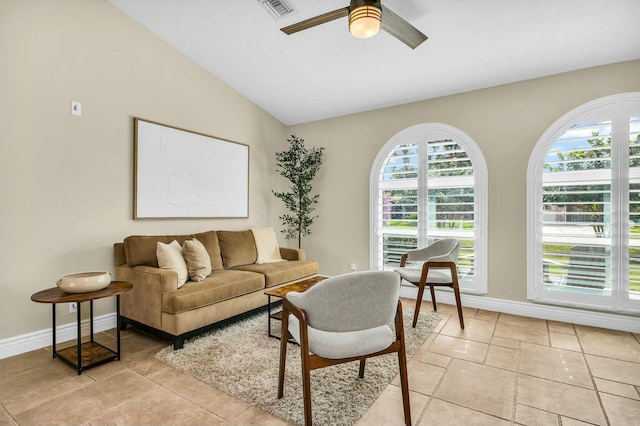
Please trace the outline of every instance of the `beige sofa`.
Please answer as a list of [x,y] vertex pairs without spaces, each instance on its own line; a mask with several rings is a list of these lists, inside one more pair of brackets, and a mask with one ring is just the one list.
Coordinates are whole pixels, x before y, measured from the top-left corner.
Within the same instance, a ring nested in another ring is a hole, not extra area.
[[[114,260],[116,272],[116,279],[133,283],[133,289],[121,295],[121,330],[130,324],[137,328],[172,341],[175,350],[182,348],[185,340],[215,327],[216,323],[264,306],[268,302],[263,290],[300,280],[318,274],[318,262],[306,261],[303,250],[279,247],[279,253],[284,261],[269,263],[256,263],[258,256],[254,234],[251,230],[240,231],[212,231],[189,235],[157,236],[130,236],[114,245]],[[188,281],[178,289],[178,272],[160,268],[156,254],[158,242],[168,244],[175,240],[182,246],[185,241],[195,239],[201,242],[209,255],[212,272],[201,282]]]

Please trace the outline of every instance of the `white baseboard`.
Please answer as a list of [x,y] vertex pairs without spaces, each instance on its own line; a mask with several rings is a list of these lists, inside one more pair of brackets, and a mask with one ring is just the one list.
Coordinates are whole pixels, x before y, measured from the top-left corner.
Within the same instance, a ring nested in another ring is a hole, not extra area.
[[[461,298],[463,307],[480,309],[523,316],[576,324],[636,333],[640,333],[640,319],[636,316],[609,313],[585,310],[580,309],[534,303],[513,301],[466,294],[462,294]],[[447,291],[438,291],[436,298],[438,302],[455,305],[454,293]],[[415,299],[417,298],[417,287],[402,286],[400,296]],[[425,291],[423,300],[431,301],[429,292]]]
[[[38,331],[22,335],[0,340],[0,359],[2,359],[16,355],[43,348],[52,345],[52,328]],[[56,338],[56,342],[59,343],[77,339],[77,323],[73,322],[66,324],[57,326]],[[103,331],[115,328],[117,322],[115,312],[99,316],[94,318],[94,333]],[[90,333],[90,327],[89,318],[81,321],[82,335],[87,337]]]

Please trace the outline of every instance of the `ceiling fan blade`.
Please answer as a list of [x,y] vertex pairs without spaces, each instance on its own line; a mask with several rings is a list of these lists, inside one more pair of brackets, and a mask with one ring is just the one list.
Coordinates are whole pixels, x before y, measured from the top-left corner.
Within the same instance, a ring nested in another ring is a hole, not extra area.
[[413,49],[429,38],[421,32],[398,15],[387,8],[383,5],[382,8],[382,28],[389,33]]
[[344,17],[348,16],[349,12],[349,7],[344,8],[340,9],[317,16],[283,28],[280,30],[289,35],[303,30],[304,30]]

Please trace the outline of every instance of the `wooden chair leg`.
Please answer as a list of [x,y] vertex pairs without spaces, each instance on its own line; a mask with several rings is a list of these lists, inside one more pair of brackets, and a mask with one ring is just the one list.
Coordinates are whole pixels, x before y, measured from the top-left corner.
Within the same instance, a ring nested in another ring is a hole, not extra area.
[[305,358],[309,358],[303,356],[302,365],[303,396],[304,406],[305,426],[311,426],[312,424],[311,392],[310,375],[310,371],[308,361],[305,361]]
[[304,413],[305,419],[305,426],[312,426],[311,388],[310,377],[311,363],[309,350],[307,330],[305,324],[304,326],[301,321],[300,328],[300,344],[303,390]]
[[366,358],[362,358],[360,361],[359,372],[359,378],[364,378],[364,374],[365,368]]
[[279,399],[283,397],[283,392],[285,369],[286,364],[287,338],[289,334],[288,329],[288,312],[283,311],[282,322],[281,334],[280,351],[279,370],[278,387],[278,397]]
[[454,278],[453,289],[456,302],[459,319],[461,329],[464,329],[464,324],[462,307],[460,294],[458,282],[456,278]]
[[433,308],[434,312],[437,312],[437,307],[436,303],[435,290],[434,286],[429,286],[431,297]]
[[402,326],[402,321],[400,318],[400,326],[402,329],[400,332],[400,338],[401,344],[398,353],[398,357],[400,376],[401,386],[403,401],[404,417],[406,426],[411,426],[410,401],[409,393],[408,376],[406,357],[406,351],[404,337],[404,329]]
[[412,329],[416,327],[423,296],[425,284],[421,282],[421,283],[418,284],[418,293],[417,297],[416,304],[412,326]]

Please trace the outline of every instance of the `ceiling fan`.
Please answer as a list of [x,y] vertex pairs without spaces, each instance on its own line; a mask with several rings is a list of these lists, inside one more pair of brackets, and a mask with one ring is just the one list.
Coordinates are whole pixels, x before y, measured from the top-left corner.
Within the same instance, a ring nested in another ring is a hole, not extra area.
[[413,49],[429,38],[402,18],[381,4],[381,0],[351,0],[349,6],[308,19],[281,29],[284,33],[289,35],[304,30],[338,19],[349,16],[349,32],[356,37],[363,38],[369,38],[378,33],[380,27]]

